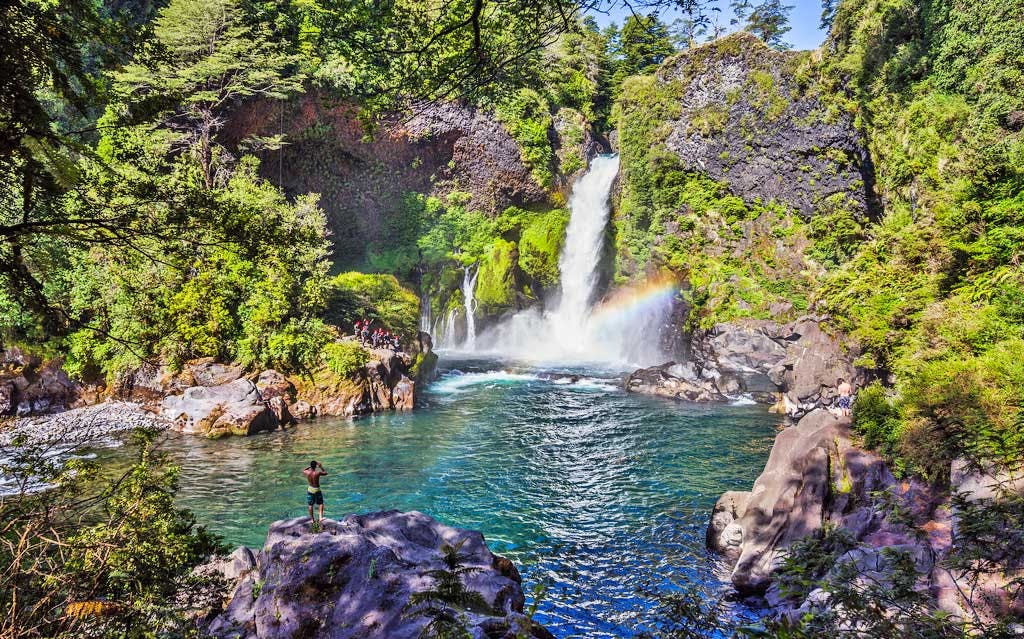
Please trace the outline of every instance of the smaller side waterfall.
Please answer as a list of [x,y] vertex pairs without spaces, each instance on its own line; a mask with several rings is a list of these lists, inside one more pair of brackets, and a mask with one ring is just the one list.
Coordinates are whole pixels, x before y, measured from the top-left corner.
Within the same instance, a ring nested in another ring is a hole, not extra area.
[[477,280],[479,273],[479,267],[477,264],[475,270],[473,266],[467,266],[464,270],[464,276],[462,288],[465,303],[466,319],[466,335],[464,346],[467,350],[474,350],[476,342],[476,333],[475,316],[478,306],[475,296],[475,291]]
[[431,303],[429,295],[425,288],[420,293],[420,314],[419,329],[421,332],[432,333],[433,325],[433,321],[431,309]]
[[456,325],[457,309],[451,309],[447,315],[441,315],[436,322],[431,333],[435,340],[435,346],[439,348],[450,348],[454,347],[456,340]]

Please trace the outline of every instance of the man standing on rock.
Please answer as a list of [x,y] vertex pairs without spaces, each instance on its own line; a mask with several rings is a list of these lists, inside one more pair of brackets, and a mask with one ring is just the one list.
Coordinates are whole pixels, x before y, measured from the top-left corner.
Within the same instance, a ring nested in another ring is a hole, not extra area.
[[310,519],[315,522],[314,515],[314,505],[319,505],[319,519],[321,523],[324,517],[324,503],[323,494],[320,487],[320,478],[328,474],[324,467],[314,459],[310,464],[303,472],[308,482],[307,493],[307,502]]
[[850,416],[852,404],[852,385],[843,378],[839,378],[837,390],[839,394],[838,405],[841,416]]

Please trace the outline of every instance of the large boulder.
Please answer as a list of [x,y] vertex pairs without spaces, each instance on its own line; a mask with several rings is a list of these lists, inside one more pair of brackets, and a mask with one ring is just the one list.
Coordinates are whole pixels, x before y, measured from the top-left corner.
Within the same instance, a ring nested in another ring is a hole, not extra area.
[[726,557],[734,560],[738,557],[743,537],[743,530],[739,521],[745,514],[751,493],[747,491],[728,491],[723,493],[713,508],[712,515],[706,533],[706,544],[709,549]]
[[[796,426],[782,430],[777,436],[764,470],[755,482],[742,514],[735,520],[741,529],[738,557],[731,576],[734,586],[742,593],[752,594],[764,592],[770,584],[772,575],[790,544],[819,530],[828,522],[848,528],[858,540],[873,533],[880,534],[880,516],[872,506],[874,492],[895,486],[895,482],[881,458],[854,447],[850,439],[849,420],[820,409],[806,415]],[[894,529],[877,545],[894,545],[908,541]]]
[[782,392],[781,410],[796,420],[816,409],[834,407],[838,398],[837,388],[841,378],[856,384],[862,379],[852,363],[859,353],[857,347],[832,328],[827,317],[805,316],[784,324],[768,320],[743,320],[715,325],[712,329],[695,333],[691,340],[692,361],[687,363],[697,377],[711,380],[719,393],[730,396],[745,393],[764,403],[774,403]]
[[226,435],[249,435],[276,429],[280,424],[278,418],[263,399],[254,383],[246,379],[237,379],[229,383],[208,387],[199,386],[188,388],[180,395],[172,395],[165,398],[161,404],[163,416],[172,421],[174,429],[184,433],[199,434],[214,438]]
[[780,328],[777,323],[769,320],[759,321],[752,320],[717,324],[712,329],[695,333],[691,346],[693,357],[707,368],[713,368],[724,373],[751,374],[765,374],[785,359],[787,352],[787,342],[780,337]]
[[683,377],[684,372],[674,361],[665,364],[635,371],[626,377],[624,386],[627,392],[660,396],[691,401],[723,401],[727,398],[719,392],[712,380],[687,375]]
[[91,397],[88,389],[70,379],[62,369],[62,359],[46,360],[15,347],[0,350],[0,416],[18,415],[23,416],[59,412],[82,404]]
[[212,356],[188,361],[179,368],[149,363],[144,363],[134,370],[121,374],[114,384],[114,394],[120,398],[148,405],[159,405],[167,395],[181,394],[190,387],[210,387],[227,385],[243,376],[244,370],[240,364],[227,364],[216,361]]
[[389,410],[409,410],[413,408],[416,383],[408,377],[412,360],[408,354],[395,352],[387,349],[373,349],[371,353],[372,358],[358,374],[352,378],[338,376],[326,368],[316,372],[311,378],[294,378],[298,400],[305,403],[301,411],[297,410],[298,403],[292,406],[292,412],[312,416],[357,416]]
[[[1005,557],[993,552],[990,556],[991,562],[976,560],[970,571],[952,570],[938,563],[932,573],[932,590],[936,597],[940,609],[952,616],[964,619],[979,618],[989,624],[1009,616],[1024,621],[1024,591],[1018,585],[1024,578],[1024,563],[1015,552]],[[950,492],[959,494],[968,502],[985,504],[1024,496],[1024,468],[1019,466],[1015,468],[986,467],[958,458],[951,463]],[[963,524],[964,512],[951,507],[948,532],[950,544]],[[1005,531],[1011,540],[1016,531]]]
[[828,407],[834,405],[838,398],[837,387],[841,378],[854,383],[858,381],[858,373],[852,362],[858,354],[856,347],[846,342],[840,334],[827,330],[828,325],[823,319],[814,317],[803,317],[785,327],[785,338],[789,343],[785,358],[769,371],[769,377],[785,391],[786,413],[793,417],[798,418],[819,407]]
[[413,639],[419,637],[431,618],[416,612],[420,607],[411,603],[413,595],[436,587],[435,571],[447,571],[442,549],[446,545],[458,548],[462,566],[470,569],[461,578],[464,588],[479,595],[485,606],[466,611],[466,621],[474,637],[551,636],[540,626],[529,627],[523,613],[524,597],[515,566],[490,552],[480,532],[448,527],[421,513],[392,511],[349,516],[340,521],[326,520],[318,532],[313,532],[308,517],[272,523],[262,550],[256,551],[253,561],[243,551],[214,565],[231,582],[228,602],[222,610],[207,617],[203,629],[214,637],[279,639]]

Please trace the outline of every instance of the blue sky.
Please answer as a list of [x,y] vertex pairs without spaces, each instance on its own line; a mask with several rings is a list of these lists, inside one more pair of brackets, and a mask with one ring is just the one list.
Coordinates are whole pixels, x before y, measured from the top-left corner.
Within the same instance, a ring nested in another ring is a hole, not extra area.
[[[790,25],[792,29],[786,35],[785,39],[796,49],[814,49],[821,45],[826,35],[819,27],[821,8],[820,0],[788,0],[786,4],[792,5],[793,9],[790,15]],[[620,6],[618,2],[613,2],[616,6],[606,14],[594,14],[597,21],[602,27],[613,21],[621,25],[623,21],[630,12]],[[723,7],[719,17],[723,24],[728,25],[730,14],[728,7],[728,0],[715,0],[718,5]],[[670,24],[679,15],[669,12],[661,14],[662,20]],[[607,0],[605,4],[612,4],[613,0]]]

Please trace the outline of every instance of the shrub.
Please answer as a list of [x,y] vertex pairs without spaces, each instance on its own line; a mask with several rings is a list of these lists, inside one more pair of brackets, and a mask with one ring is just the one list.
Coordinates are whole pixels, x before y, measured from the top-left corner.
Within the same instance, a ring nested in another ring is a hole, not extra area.
[[854,430],[862,436],[865,446],[890,455],[895,452],[902,425],[898,411],[888,396],[886,389],[877,380],[857,392],[852,411],[852,423]]
[[323,360],[326,367],[335,374],[341,377],[350,379],[356,377],[369,361],[370,355],[362,346],[353,342],[335,342],[323,347]]
[[417,295],[405,287],[392,275],[349,272],[332,277],[327,286],[327,321],[348,331],[358,319],[370,319],[405,339],[412,339],[417,334],[420,302]]
[[552,123],[550,105],[540,94],[531,89],[523,88],[497,106],[496,115],[519,145],[523,162],[529,167],[535,180],[543,187],[550,188],[553,180],[552,168],[554,157],[550,136]]

